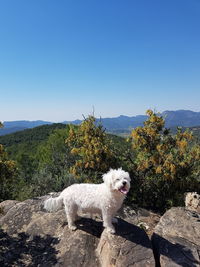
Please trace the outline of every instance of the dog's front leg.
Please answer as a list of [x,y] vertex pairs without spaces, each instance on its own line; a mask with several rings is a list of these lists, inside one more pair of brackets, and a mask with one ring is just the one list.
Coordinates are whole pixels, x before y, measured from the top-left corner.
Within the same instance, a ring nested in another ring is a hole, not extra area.
[[103,225],[109,233],[113,234],[115,233],[115,229],[112,223],[112,218],[113,218],[112,214],[111,214],[107,212],[102,212],[103,221]]

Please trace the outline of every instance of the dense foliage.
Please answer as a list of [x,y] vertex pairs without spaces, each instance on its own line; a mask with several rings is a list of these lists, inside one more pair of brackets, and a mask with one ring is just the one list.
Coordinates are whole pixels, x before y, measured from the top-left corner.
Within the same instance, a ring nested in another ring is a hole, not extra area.
[[200,146],[190,131],[179,129],[171,133],[169,129],[165,129],[165,121],[163,117],[148,109],[147,114],[147,118],[143,126],[135,128],[127,140],[121,137],[107,134],[101,124],[91,115],[83,121],[80,126],[59,124],[47,125],[0,137],[0,180],[1,184],[0,195],[0,200],[11,198],[21,200],[45,194],[52,191],[60,191],[67,186],[75,182],[101,182],[101,175],[112,167],[113,168],[123,167],[126,171],[129,171],[132,179],[132,186],[127,201],[145,207],[162,211],[173,205],[181,205],[183,202],[183,196],[185,191],[196,191],[200,192]]
[[6,151],[7,149],[8,154],[11,158],[15,158],[18,154],[20,152],[26,151],[30,154],[34,154],[37,150],[38,145],[46,141],[49,136],[57,129],[62,129],[66,128],[66,125],[58,123],[58,124],[45,125],[30,129],[28,129],[14,133],[5,135],[4,136],[0,136],[0,144],[6,146]]
[[[8,198],[12,197],[12,193],[14,189],[13,187],[16,182],[17,171],[16,164],[14,161],[8,159],[7,153],[6,153],[4,148],[3,145],[0,144],[0,201],[2,201]],[[2,123],[0,121],[0,127],[3,127]]]
[[[70,147],[70,153],[75,156],[75,160],[74,164],[70,168],[70,172],[76,176],[80,177],[84,174],[88,175],[96,173],[97,175],[102,174],[107,171],[112,167],[116,167],[116,163],[115,156],[112,150],[112,145],[111,140],[109,140],[102,125],[100,123],[96,124],[96,120],[93,116],[89,116],[88,118],[83,121],[79,127],[76,127],[71,124],[68,136],[66,140],[66,145]],[[93,181],[93,179],[89,178],[91,179],[88,180]]]
[[143,206],[148,206],[152,208],[163,209],[173,205],[179,205],[183,199],[184,192],[192,190],[200,190],[200,146],[193,142],[194,138],[191,132],[182,130],[178,128],[176,134],[172,135],[169,130],[164,128],[165,122],[163,118],[151,110],[147,111],[148,118],[144,123],[144,127],[138,127],[132,131],[131,135],[132,143],[132,147],[135,152],[133,171],[135,175],[134,181],[137,188],[133,194],[137,202],[138,202]]

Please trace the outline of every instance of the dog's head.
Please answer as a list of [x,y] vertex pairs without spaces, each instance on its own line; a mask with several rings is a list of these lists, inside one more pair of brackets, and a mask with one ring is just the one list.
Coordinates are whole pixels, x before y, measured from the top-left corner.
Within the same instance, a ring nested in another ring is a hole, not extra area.
[[131,180],[128,172],[126,172],[121,168],[116,170],[110,169],[110,171],[109,172],[103,175],[103,180],[105,184],[109,187],[111,191],[115,191],[119,193],[120,194],[126,195],[129,191],[130,187],[130,182]]

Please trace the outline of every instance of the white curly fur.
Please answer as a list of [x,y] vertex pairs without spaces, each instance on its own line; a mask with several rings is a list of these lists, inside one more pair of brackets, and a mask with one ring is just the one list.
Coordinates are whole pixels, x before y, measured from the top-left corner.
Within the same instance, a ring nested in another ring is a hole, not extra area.
[[74,223],[77,217],[77,212],[79,211],[93,213],[98,213],[102,215],[103,221],[103,226],[111,233],[115,233],[115,229],[111,221],[116,222],[116,218],[113,218],[117,211],[121,206],[125,197],[128,192],[130,188],[130,178],[128,172],[123,171],[121,168],[116,170],[111,169],[109,172],[103,175],[103,179],[104,183],[100,184],[74,184],[68,187],[62,191],[59,197],[47,199],[44,204],[44,208],[49,211],[55,211],[60,208],[61,208],[64,203],[69,228],[75,231],[76,227]]

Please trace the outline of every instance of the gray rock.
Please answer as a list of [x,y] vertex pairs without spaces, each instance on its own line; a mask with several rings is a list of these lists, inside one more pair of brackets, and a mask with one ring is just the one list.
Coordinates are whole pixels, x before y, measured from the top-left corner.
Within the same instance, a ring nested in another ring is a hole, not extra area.
[[145,266],[143,267],[155,266],[154,257],[152,251],[151,243],[147,235],[145,235],[143,230],[140,228],[123,220],[119,220],[118,224],[116,228],[117,232],[116,236],[112,235],[108,235],[105,230],[102,235],[97,249],[97,253],[102,267],[113,266],[119,267],[124,266]]
[[152,239],[155,255],[157,262],[157,266],[168,267],[182,266],[185,267],[193,267],[200,266],[200,218],[198,213],[189,211],[184,208],[176,207],[169,210],[161,217],[160,221],[155,228],[154,233]]
[[198,192],[188,192],[187,194],[186,192],[185,199],[185,205],[186,209],[197,212],[198,213],[200,213],[200,195],[198,194],[196,193]]
[[154,258],[150,240],[144,230],[133,224],[130,218],[128,222],[120,218],[116,228],[117,232],[116,235],[111,235],[104,231],[101,221],[93,220],[89,218],[82,218],[77,223],[78,230],[73,232],[68,229],[64,209],[59,210],[53,213],[46,212],[43,208],[43,202],[48,196],[37,198],[20,202],[4,203],[5,212],[0,219],[0,266],[54,266],[58,267],[62,266],[73,267],[83,266],[87,267],[114,266],[155,266]]
[[8,210],[18,203],[19,203],[19,201],[11,200],[7,200],[0,203],[0,217],[4,216],[8,211]]

